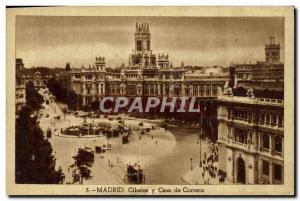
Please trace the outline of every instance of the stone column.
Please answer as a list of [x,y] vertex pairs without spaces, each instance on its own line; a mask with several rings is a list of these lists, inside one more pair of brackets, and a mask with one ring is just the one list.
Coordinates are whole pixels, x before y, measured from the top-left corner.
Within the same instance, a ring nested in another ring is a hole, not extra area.
[[105,83],[103,83],[102,87],[103,85],[103,94],[105,94]]
[[261,139],[260,132],[255,133],[257,134],[256,138],[257,136],[257,144],[258,142],[257,146],[258,150],[260,149],[261,145]]
[[161,95],[160,83],[159,82],[157,88],[158,86],[158,95]]
[[86,105],[86,101],[84,95],[82,98],[82,105],[85,106]]
[[273,162],[271,161],[269,161],[269,180],[270,184],[273,184]]

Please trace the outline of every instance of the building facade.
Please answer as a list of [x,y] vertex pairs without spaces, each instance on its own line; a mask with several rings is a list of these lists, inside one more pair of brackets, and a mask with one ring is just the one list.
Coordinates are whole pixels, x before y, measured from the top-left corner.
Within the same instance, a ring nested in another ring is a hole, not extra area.
[[223,96],[218,96],[218,107],[217,111],[219,155],[219,169],[226,172],[228,181],[233,183],[254,184],[282,184],[284,180],[283,176],[284,174],[284,105],[283,100],[247,97]]
[[231,74],[233,74],[232,78],[235,79],[234,83],[236,83],[234,87],[253,88],[261,90],[267,89],[277,91],[284,91],[284,65],[280,59],[280,43],[276,44],[274,36],[270,36],[270,43],[265,44],[265,61],[258,61],[254,64],[243,62],[245,63],[231,63],[230,67],[231,69]]
[[15,96],[15,101],[16,111],[18,111],[25,105],[26,101],[26,91],[25,82],[23,78],[22,77],[22,72],[24,68],[24,64],[22,59],[21,58],[17,58],[16,61],[16,79]]
[[173,67],[172,62],[170,62],[168,54],[155,54],[151,48],[151,36],[149,24],[145,23],[137,23],[134,36],[135,40],[134,49],[129,56],[128,66],[123,65],[117,68],[105,68],[105,57],[96,57],[95,63],[87,68],[83,67],[79,69],[73,68],[67,70],[63,77],[64,81],[68,76],[70,84],[65,84],[78,94],[81,100],[81,105],[89,105],[94,101],[100,100],[103,96],[125,96],[129,97],[142,96],[165,96],[169,97],[180,96],[196,96],[203,100],[206,98],[209,100],[217,97],[218,88],[224,89],[225,83],[229,81],[229,74],[221,71],[207,74],[204,70],[192,71],[185,69],[183,65],[179,67]]
[[15,99],[16,111],[18,111],[25,105],[26,101],[26,86],[30,81],[36,89],[45,88],[49,79],[56,77],[55,75],[51,74],[49,69],[45,67],[41,68],[45,71],[46,69],[46,72],[41,73],[38,68],[25,68],[25,66],[22,58],[16,58],[16,80],[15,95]]

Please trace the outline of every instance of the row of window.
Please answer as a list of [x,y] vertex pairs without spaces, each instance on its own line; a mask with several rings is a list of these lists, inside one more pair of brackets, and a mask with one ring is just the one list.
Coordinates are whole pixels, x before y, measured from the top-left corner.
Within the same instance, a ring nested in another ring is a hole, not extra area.
[[270,61],[275,62],[279,62],[279,60],[276,56],[275,58],[270,58],[272,59],[268,58],[265,60],[268,62],[272,62]]
[[279,56],[279,52],[266,52],[266,56]]
[[[273,174],[271,175],[273,178],[273,180],[276,180],[281,182],[283,180],[282,175],[282,166],[279,164],[273,163],[272,168],[271,166]],[[270,165],[269,161],[265,160],[262,160],[262,173],[264,176],[268,176],[269,178],[270,174]]]
[[[137,40],[136,45],[137,45],[136,49],[137,47],[137,51],[142,51],[143,47],[142,46],[142,41],[141,40]],[[146,49],[149,50],[150,50],[150,40],[147,40],[147,45]]]
[[251,122],[253,119],[253,114],[254,113],[240,110],[233,110],[229,109],[228,112],[228,117],[229,121],[231,119],[237,119],[239,120]]
[[233,130],[235,131],[234,134],[234,141],[244,144],[248,144],[248,139],[247,141],[248,137],[247,132],[246,130],[238,129],[237,128]]
[[[282,149],[283,142],[282,141],[282,137],[278,135],[275,135],[273,138],[272,134],[267,133],[263,133],[262,138],[262,146],[264,150],[272,150],[278,153],[282,153],[283,150]],[[272,143],[271,144],[271,139],[274,142]]]
[[[273,126],[271,127],[278,126],[279,128],[283,127],[284,122],[283,115],[281,114],[268,113],[264,112],[260,112],[259,115],[259,119],[258,124],[262,125]],[[245,121],[251,123],[254,119],[254,114],[255,113],[241,110],[238,110],[228,109],[228,120],[233,119],[237,119],[243,121]]]
[[[83,77],[87,80],[92,80],[93,79],[93,75],[86,75]],[[77,75],[76,73],[75,78],[77,79],[81,79],[82,77],[82,75]],[[104,79],[104,76],[95,76],[96,79]]]
[[283,122],[284,124],[283,119],[284,121],[283,116],[283,115],[278,114],[266,113],[262,112],[261,114],[260,112],[259,119],[259,124],[262,125],[267,125],[274,126],[283,127]]
[[237,73],[237,78],[240,79],[251,79],[252,78],[252,74],[248,73]]
[[[102,94],[104,93],[104,84],[100,84],[100,88],[99,85],[96,85],[96,93],[99,94],[99,93]],[[91,94],[92,88],[92,84],[86,84],[86,90],[87,94]],[[81,93],[83,93],[83,88],[81,88]]]
[[[269,150],[273,151],[273,154],[277,154],[281,155],[281,154],[283,151],[283,140],[281,136],[280,135],[276,135],[274,136],[271,134],[267,133],[263,133],[261,137],[261,147],[265,150],[269,151]],[[234,141],[244,144],[249,144],[252,140],[252,133],[247,131],[247,130],[236,128],[234,130]]]

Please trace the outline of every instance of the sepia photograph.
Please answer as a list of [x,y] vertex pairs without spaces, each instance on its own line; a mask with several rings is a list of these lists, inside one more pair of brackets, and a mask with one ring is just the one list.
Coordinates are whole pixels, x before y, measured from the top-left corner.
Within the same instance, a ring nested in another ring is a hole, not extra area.
[[7,8],[7,104],[7,118],[12,120],[7,129],[7,156],[7,194],[13,195],[294,195],[294,190],[294,37],[293,7],[252,7],[242,9],[237,7],[219,8],[151,7],[104,7],[82,8],[51,7],[47,8]]

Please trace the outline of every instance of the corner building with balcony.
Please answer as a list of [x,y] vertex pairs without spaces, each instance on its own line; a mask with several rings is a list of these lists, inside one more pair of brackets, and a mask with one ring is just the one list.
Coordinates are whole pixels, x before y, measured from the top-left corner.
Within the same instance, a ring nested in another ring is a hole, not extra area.
[[275,99],[255,98],[247,97],[225,96],[223,95],[218,97],[218,110],[217,108],[219,156],[219,169],[226,173],[228,181],[233,183],[252,184],[282,184],[284,180],[284,128],[284,107],[283,100]]

